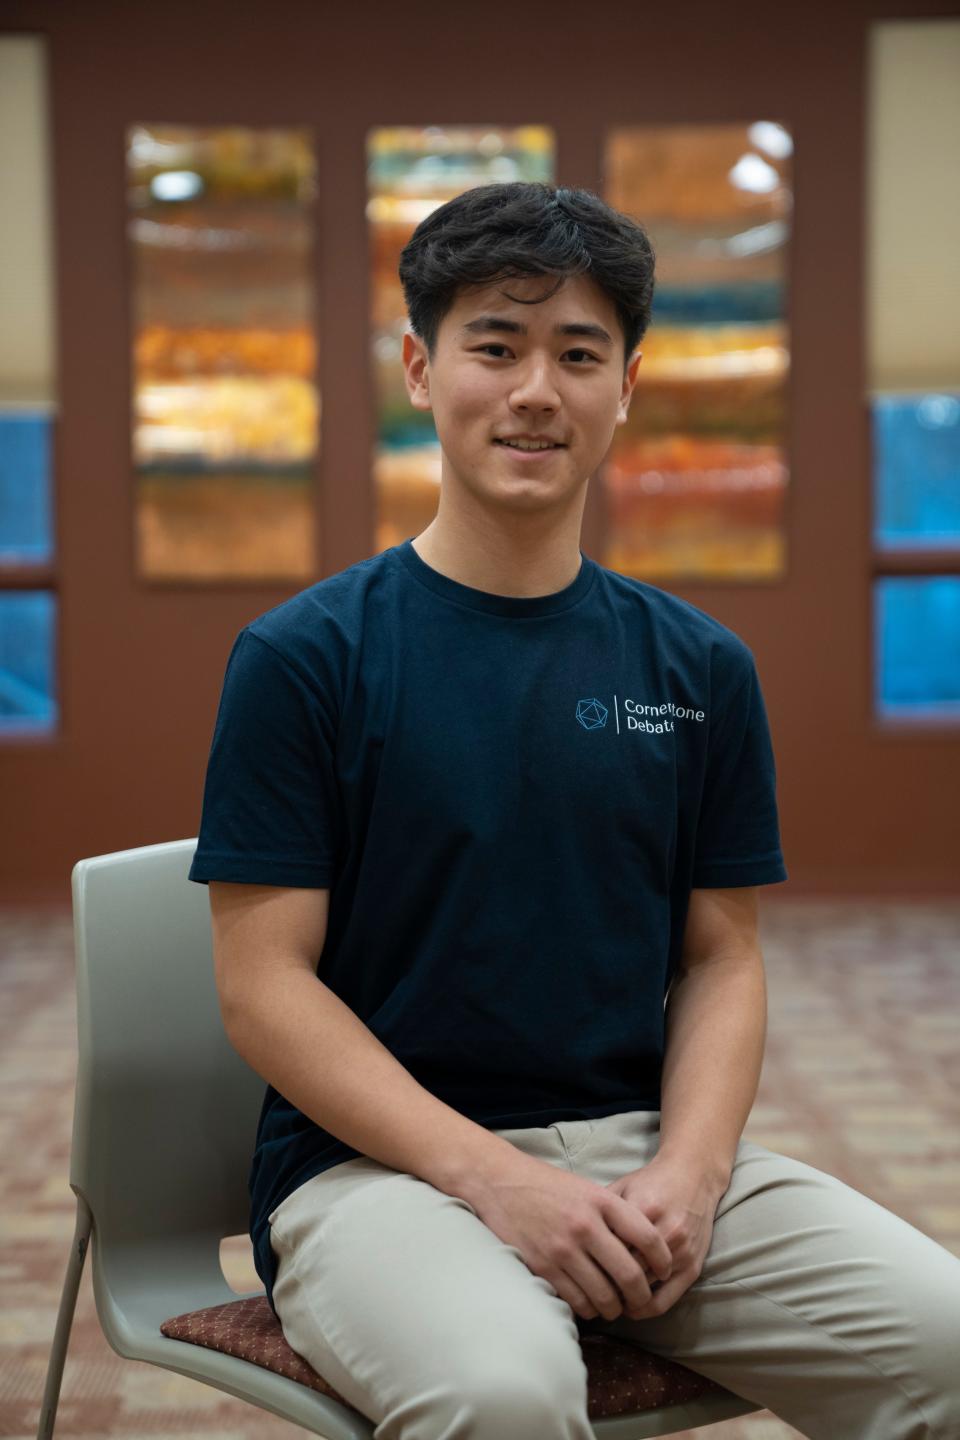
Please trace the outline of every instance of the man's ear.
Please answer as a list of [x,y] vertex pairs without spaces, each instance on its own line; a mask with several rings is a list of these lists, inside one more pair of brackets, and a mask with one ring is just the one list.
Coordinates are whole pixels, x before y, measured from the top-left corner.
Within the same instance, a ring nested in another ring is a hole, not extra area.
[[626,422],[631,398],[637,379],[643,351],[635,351],[625,374],[618,407],[616,422],[619,425]]
[[408,329],[402,336],[402,361],[404,369],[404,376],[409,398],[414,408],[428,411],[432,409],[429,393],[429,364],[424,343]]

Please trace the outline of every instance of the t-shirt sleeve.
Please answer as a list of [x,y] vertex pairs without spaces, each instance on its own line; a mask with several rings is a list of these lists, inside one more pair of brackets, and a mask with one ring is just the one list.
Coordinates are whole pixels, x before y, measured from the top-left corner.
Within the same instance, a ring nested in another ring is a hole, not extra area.
[[334,879],[339,818],[339,799],[335,767],[336,709],[317,676],[307,677],[270,644],[246,627],[237,637],[228,660],[207,767],[197,848],[188,876],[196,882],[222,881],[326,889]]
[[739,681],[711,725],[706,772],[696,835],[692,881],[693,888],[722,888],[776,883],[788,878],[782,855],[776,797],[775,761],[765,706],[753,655],[746,651],[746,676],[741,663]]

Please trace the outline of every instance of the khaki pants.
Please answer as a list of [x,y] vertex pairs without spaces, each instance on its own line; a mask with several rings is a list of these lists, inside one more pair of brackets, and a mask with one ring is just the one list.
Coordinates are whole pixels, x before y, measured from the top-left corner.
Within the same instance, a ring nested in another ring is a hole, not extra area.
[[[711,1244],[700,1277],[665,1315],[644,1320],[581,1321],[548,1282],[530,1272],[517,1249],[502,1242],[465,1201],[366,1157],[346,1161],[304,1183],[271,1215],[271,1241],[279,1263],[274,1299],[287,1341],[351,1403],[376,1424],[375,1440],[590,1440],[580,1328],[629,1337],[650,1351],[679,1361],[777,1414],[812,1440],[960,1440],[960,1260],[903,1220],[827,1173],[741,1140],[728,1190],[718,1206]],[[660,1113],[646,1111],[497,1132],[521,1151],[604,1184],[650,1162],[658,1147]]]

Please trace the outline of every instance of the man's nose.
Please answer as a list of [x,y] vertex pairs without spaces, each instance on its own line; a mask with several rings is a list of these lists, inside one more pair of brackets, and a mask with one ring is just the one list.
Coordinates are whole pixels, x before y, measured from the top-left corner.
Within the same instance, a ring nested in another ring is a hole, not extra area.
[[517,378],[512,397],[514,402],[520,404],[535,404],[541,406],[559,406],[560,398],[552,373],[550,363],[545,360],[530,360]]

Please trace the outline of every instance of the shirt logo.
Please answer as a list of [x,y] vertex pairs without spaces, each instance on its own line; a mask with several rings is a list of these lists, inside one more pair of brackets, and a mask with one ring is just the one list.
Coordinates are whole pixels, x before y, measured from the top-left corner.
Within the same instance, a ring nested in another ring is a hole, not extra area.
[[597,698],[579,699],[576,709],[576,717],[579,723],[587,730],[594,730],[606,726],[609,711]]
[[[642,703],[628,698],[622,702],[624,727],[627,731],[639,731],[645,733],[671,733],[675,731],[675,721],[679,719],[703,724],[706,714],[702,709],[680,706],[670,701],[659,705]],[[593,697],[578,700],[576,708],[576,719],[586,730],[595,730],[605,727],[610,710],[598,699]],[[613,709],[617,735],[621,729],[620,703],[617,695],[613,695]]]

